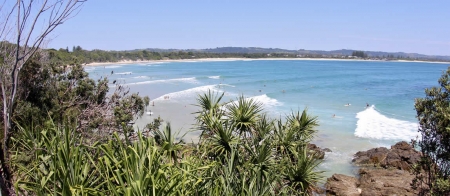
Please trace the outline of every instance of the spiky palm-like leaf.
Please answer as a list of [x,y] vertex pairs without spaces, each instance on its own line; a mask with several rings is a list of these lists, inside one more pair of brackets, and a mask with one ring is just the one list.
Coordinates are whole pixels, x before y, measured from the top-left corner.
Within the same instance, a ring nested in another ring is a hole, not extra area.
[[313,154],[308,153],[309,150],[306,148],[300,148],[295,155],[295,162],[287,161],[284,171],[285,180],[287,180],[290,187],[295,191],[303,195],[310,195],[316,188],[318,183],[322,178],[322,174],[321,176],[322,171],[316,171],[317,166],[322,162],[316,158]]
[[[112,141],[99,147],[104,155],[99,159],[104,172],[102,174],[104,179],[107,179],[107,184],[110,195],[124,195],[128,196],[135,195],[169,195],[175,192],[181,182],[180,178],[180,174],[173,165],[164,158],[163,153],[150,138],[144,138],[140,132],[137,139],[132,145],[126,146],[122,143]],[[116,141],[120,141],[119,135],[115,134]]]
[[[17,176],[17,180],[15,184],[16,191],[21,194],[29,194],[46,195],[50,194],[57,195],[103,195],[101,188],[104,183],[100,181],[99,175],[100,171],[95,164],[94,158],[96,155],[96,150],[92,147],[81,145],[82,141],[79,139],[79,135],[74,128],[68,127],[58,127],[51,122],[50,127],[41,129],[25,129],[20,126],[18,130],[20,135],[12,139],[14,144],[13,149],[18,149],[12,157],[12,165],[16,168]],[[28,162],[20,159],[27,156],[36,158]]]
[[208,151],[212,153],[214,156],[219,157],[226,156],[230,154],[232,150],[233,146],[237,145],[239,143],[239,139],[233,134],[234,128],[226,124],[224,125],[217,125],[213,130],[213,134],[212,136],[205,139],[206,140],[206,144],[204,145],[208,146]]
[[201,109],[202,110],[197,113],[208,112],[206,113],[210,112],[215,113],[220,112],[221,107],[220,102],[222,99],[224,95],[224,93],[219,94],[219,92],[216,92],[209,90],[204,94],[200,94],[197,98],[197,102],[196,106],[199,106]]
[[250,175],[249,182],[250,186],[249,187],[254,193],[266,189],[264,192],[274,192],[274,185],[278,176],[276,172],[275,173],[276,167],[276,160],[274,160],[271,143],[267,141],[262,141],[252,146],[244,145],[249,159],[249,164],[246,166],[249,167]]
[[238,130],[240,135],[244,134],[252,134],[251,131],[254,127],[258,121],[260,117],[260,112],[263,110],[262,103],[258,102],[251,98],[245,98],[242,94],[238,99],[238,100],[230,103],[226,105],[227,111],[227,115],[228,119],[232,122],[234,127]]
[[198,129],[202,131],[200,135],[200,142],[202,141],[201,138],[210,136],[214,133],[211,131],[215,125],[216,121],[221,121],[223,114],[222,106],[221,108],[220,102],[224,95],[224,93],[221,94],[208,90],[208,92],[202,95],[199,95],[197,99],[197,104],[196,106],[200,107],[200,111],[196,112],[198,114],[196,118]]
[[293,149],[297,148],[298,145],[303,145],[305,144],[301,141],[296,140],[295,136],[296,134],[294,130],[290,127],[283,124],[281,119],[278,119],[275,124],[276,124],[274,131],[273,140],[273,144],[277,151],[279,156],[287,154],[290,154],[292,150]]
[[173,159],[171,160],[175,163],[177,163],[177,154],[178,152],[182,147],[179,141],[178,143],[175,141],[176,137],[175,139],[176,134],[173,133],[170,122],[167,122],[166,126],[164,126],[164,130],[162,132],[158,129],[154,130],[154,137],[157,144],[162,147],[163,152]]
[[269,119],[269,118],[266,114],[262,114],[260,118],[256,124],[254,129],[255,133],[253,137],[253,141],[259,143],[267,139],[272,135],[275,128],[274,123],[276,121]]
[[316,132],[315,127],[318,126],[318,122],[317,117],[313,117],[307,114],[307,109],[304,109],[300,115],[300,111],[295,112],[297,113],[292,112],[291,114],[286,117],[287,122],[286,123],[288,127],[292,128],[295,132],[295,136],[294,136],[296,140],[300,140],[306,142],[310,142]]

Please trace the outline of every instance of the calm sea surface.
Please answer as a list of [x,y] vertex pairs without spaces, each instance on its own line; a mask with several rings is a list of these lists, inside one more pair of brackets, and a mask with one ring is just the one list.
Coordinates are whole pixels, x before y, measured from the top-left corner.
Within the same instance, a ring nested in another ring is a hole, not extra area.
[[327,177],[333,173],[353,174],[356,170],[350,164],[353,154],[358,151],[380,146],[388,147],[398,141],[404,140],[409,141],[417,136],[417,121],[415,117],[414,98],[424,97],[424,89],[438,85],[437,80],[449,65],[445,64],[396,62],[342,61],[276,60],[248,60],[243,61],[147,63],[139,64],[99,66],[85,68],[94,79],[108,74],[111,82],[115,80],[129,86],[132,91],[138,92],[143,96],[148,95],[156,103],[164,100],[164,96],[169,96],[172,103],[193,104],[198,94],[205,92],[209,89],[225,92],[225,101],[234,99],[241,94],[247,97],[251,97],[265,104],[265,111],[276,119],[291,112],[308,108],[309,113],[318,117],[320,124],[319,131],[314,142],[320,146],[330,148],[333,152],[327,154],[321,169],[326,171]]

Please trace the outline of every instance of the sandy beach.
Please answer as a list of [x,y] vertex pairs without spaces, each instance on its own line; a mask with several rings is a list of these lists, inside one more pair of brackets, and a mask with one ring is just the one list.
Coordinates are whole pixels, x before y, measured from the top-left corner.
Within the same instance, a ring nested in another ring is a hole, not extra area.
[[[203,62],[226,61],[251,61],[262,60],[260,61],[269,60],[294,60],[305,61],[303,60],[312,61],[378,61],[383,61],[381,60],[374,60],[352,59],[348,59],[328,58],[204,58],[200,59],[190,59],[168,60],[153,60],[139,61],[123,60],[116,62],[96,62],[83,65],[86,66],[98,66],[115,65],[119,64],[123,65],[130,64],[135,64],[156,63],[160,63],[181,62]],[[445,62],[423,61],[417,61],[397,60],[396,60],[386,62],[412,62],[429,63],[446,64],[450,64],[449,62]]]
[[[152,120],[159,117],[164,120],[163,121],[161,128],[162,131],[167,122],[170,122],[173,133],[178,134],[175,139],[180,141],[181,137],[187,143],[197,143],[199,139],[200,132],[193,129],[194,128],[195,118],[196,115],[194,113],[198,111],[199,107],[192,105],[188,104],[184,104],[177,102],[169,100],[160,100],[158,101],[154,101],[154,106],[152,102],[151,102],[143,116],[138,118],[135,123],[136,130],[142,129],[147,124],[154,121]],[[152,115],[150,115],[146,112],[151,112]]]

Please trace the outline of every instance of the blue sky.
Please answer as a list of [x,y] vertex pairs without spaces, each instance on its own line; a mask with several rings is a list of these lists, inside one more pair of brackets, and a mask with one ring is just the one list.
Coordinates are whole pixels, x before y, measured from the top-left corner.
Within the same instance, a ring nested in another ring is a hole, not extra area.
[[283,0],[279,1],[271,0],[224,0],[220,1],[206,0],[158,0],[130,0],[126,1],[112,0],[88,0],[78,15],[61,26],[52,34],[53,39],[47,47],[62,48],[79,45],[86,49],[120,50],[150,48],[177,48],[181,49],[194,48],[211,48],[229,46],[252,47],[266,47],[290,49],[328,50],[343,49],[352,49],[395,52],[399,51],[438,55],[450,55],[450,1],[390,1],[386,0],[358,1],[329,0],[317,1]]

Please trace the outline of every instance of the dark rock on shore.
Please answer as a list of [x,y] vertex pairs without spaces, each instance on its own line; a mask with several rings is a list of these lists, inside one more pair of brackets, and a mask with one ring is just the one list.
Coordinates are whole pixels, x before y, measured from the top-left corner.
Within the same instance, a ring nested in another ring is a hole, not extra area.
[[389,149],[383,147],[370,149],[371,150],[357,152],[352,162],[361,167],[358,179],[353,177],[340,174],[335,174],[331,177],[327,179],[326,188],[327,195],[360,195],[364,196],[381,195],[417,195],[418,191],[411,189],[411,183],[415,176],[410,172],[412,165],[419,161],[421,154],[406,142],[402,141],[394,145]]
[[308,149],[314,152],[316,157],[316,158],[320,159],[324,159],[325,155],[325,152],[332,152],[329,148],[325,148],[323,149],[314,144],[308,144]]
[[391,168],[391,167],[403,170],[410,171],[412,165],[413,165],[419,161],[421,156],[421,153],[415,150],[411,145],[404,141],[403,141],[391,146],[390,151],[386,148],[382,147],[378,148],[374,148],[367,151],[361,151],[356,153],[354,158],[352,162],[359,166],[379,166],[385,168]]

